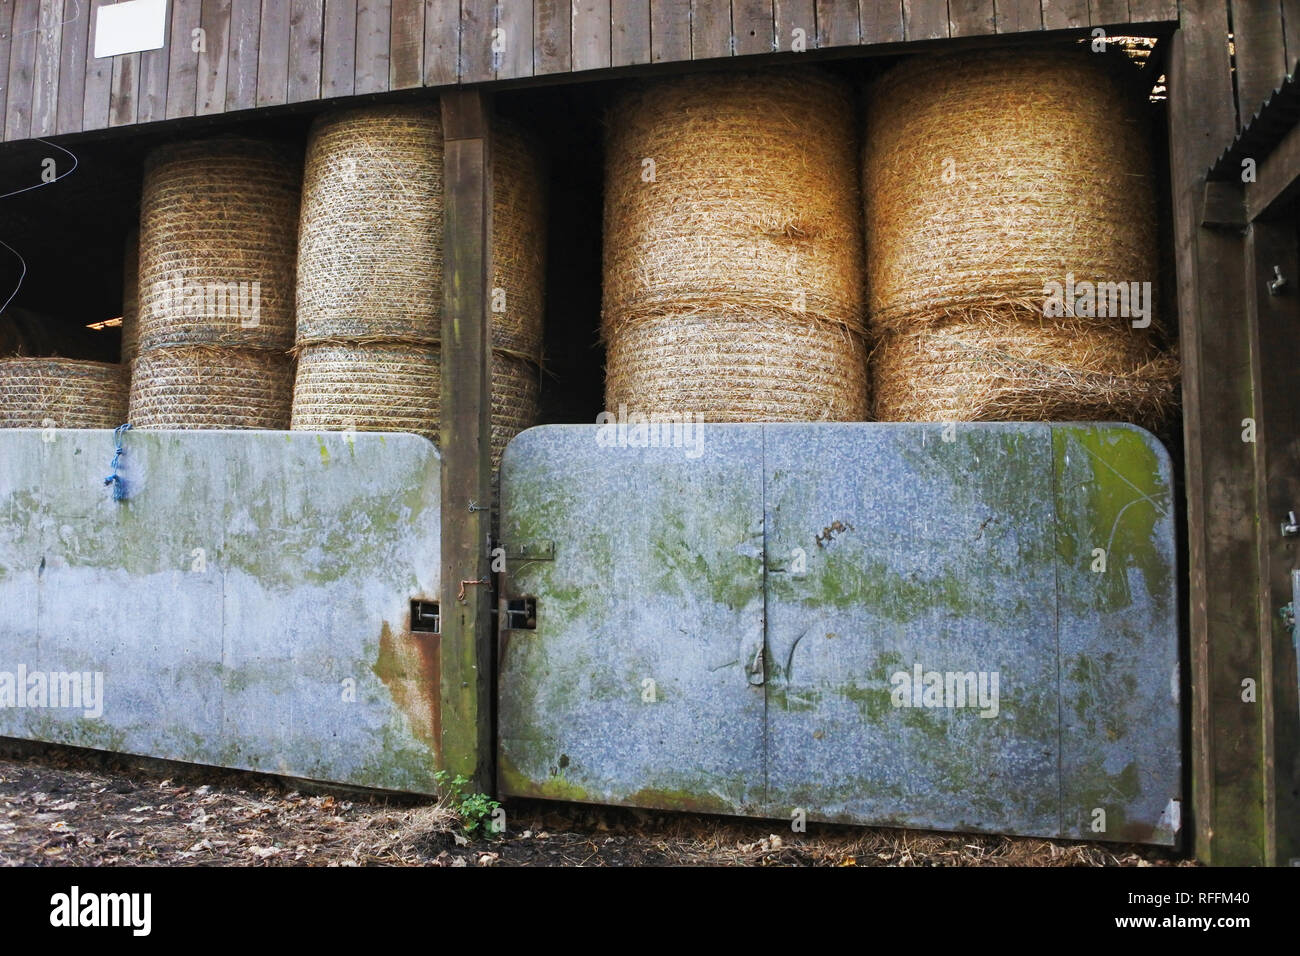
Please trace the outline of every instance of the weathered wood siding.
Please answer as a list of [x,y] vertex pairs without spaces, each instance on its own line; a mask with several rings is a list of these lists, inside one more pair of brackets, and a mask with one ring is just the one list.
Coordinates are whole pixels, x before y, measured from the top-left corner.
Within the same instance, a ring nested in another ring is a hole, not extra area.
[[[167,44],[163,49],[99,60],[93,57],[95,11],[110,0],[0,0],[0,138],[7,141],[423,86],[438,87],[588,71],[632,65],[859,46],[984,35],[1172,21],[1179,16],[1179,0],[498,0],[169,0]],[[1258,60],[1240,74],[1246,103],[1280,77],[1283,63],[1295,61],[1300,35],[1300,0],[1224,0],[1250,29],[1244,46]]]

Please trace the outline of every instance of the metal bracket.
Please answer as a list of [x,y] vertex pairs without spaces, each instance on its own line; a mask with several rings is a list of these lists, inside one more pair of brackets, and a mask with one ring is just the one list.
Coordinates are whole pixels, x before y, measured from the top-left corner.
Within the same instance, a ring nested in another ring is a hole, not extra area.
[[1281,608],[1279,613],[1283,623],[1286,628],[1294,631],[1296,622],[1295,603],[1289,603]]
[[505,546],[505,554],[507,561],[554,561],[556,553],[555,543],[551,541],[528,541],[515,544],[509,544]]
[[1269,294],[1273,296],[1279,296],[1287,286],[1287,279],[1283,275],[1278,265],[1273,266],[1274,278],[1268,282],[1268,286]]
[[476,501],[471,500],[468,507],[468,511],[471,513],[480,512],[487,512],[491,510],[490,507],[479,506]]
[[1300,522],[1297,522],[1297,518],[1294,511],[1289,511],[1287,520],[1281,523],[1281,533],[1283,537],[1292,537],[1300,535]]

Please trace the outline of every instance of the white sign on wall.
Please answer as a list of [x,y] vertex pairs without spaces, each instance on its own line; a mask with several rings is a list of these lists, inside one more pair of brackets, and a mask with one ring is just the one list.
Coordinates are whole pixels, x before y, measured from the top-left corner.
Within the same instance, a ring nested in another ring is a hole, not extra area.
[[99,58],[163,48],[165,37],[167,0],[130,0],[124,2],[99,7],[95,28],[95,57]]

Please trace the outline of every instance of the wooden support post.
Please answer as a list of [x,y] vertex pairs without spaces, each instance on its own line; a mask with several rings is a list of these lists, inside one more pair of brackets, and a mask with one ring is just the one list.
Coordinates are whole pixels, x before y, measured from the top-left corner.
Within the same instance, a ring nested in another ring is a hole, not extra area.
[[440,97],[445,141],[443,283],[440,446],[442,457],[441,598],[441,671],[442,741],[445,770],[468,777],[477,791],[492,792],[491,594],[489,560],[492,499],[490,449],[489,293],[492,225],[491,154],[488,96],[478,91],[450,91]]
[[[1297,222],[1294,214],[1287,220],[1254,222],[1247,228],[1245,273],[1248,314],[1251,318],[1252,377],[1256,399],[1256,440],[1254,445],[1258,508],[1259,612],[1259,642],[1261,661],[1258,698],[1263,728],[1264,862],[1269,865],[1286,865],[1300,855],[1300,721],[1295,648],[1290,630],[1282,621],[1279,610],[1292,600],[1291,571],[1300,567],[1300,536],[1285,536],[1281,529],[1290,511],[1300,511],[1300,390],[1297,386],[1297,359],[1300,354],[1300,256],[1297,246]],[[1280,270],[1286,284],[1276,287],[1274,267]]]
[[1246,317],[1244,240],[1240,230],[1202,227],[1206,169],[1237,131],[1227,40],[1228,26],[1225,0],[1184,0],[1180,30],[1173,36],[1169,72],[1170,159],[1176,246],[1183,389],[1189,567],[1190,760],[1192,772],[1192,805],[1188,816],[1198,857],[1219,865],[1264,863],[1263,707],[1243,699],[1243,680],[1261,681],[1259,580],[1255,456],[1249,428],[1257,424],[1251,373],[1250,326]]

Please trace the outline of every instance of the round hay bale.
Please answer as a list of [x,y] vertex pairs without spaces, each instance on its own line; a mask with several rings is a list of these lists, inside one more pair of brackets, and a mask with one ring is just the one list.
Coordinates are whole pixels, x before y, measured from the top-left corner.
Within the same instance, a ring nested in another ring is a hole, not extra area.
[[127,421],[127,375],[122,365],[69,359],[13,357],[0,359],[0,428],[114,428]]
[[133,227],[129,232],[125,245],[121,338],[121,358],[123,366],[129,370],[139,352],[139,228]]
[[870,94],[862,168],[869,305],[874,329],[902,329],[999,308],[1030,316],[1040,311],[1049,281],[1151,282],[1154,302],[1158,270],[1154,177],[1146,131],[1149,122],[1133,99],[1124,59],[1070,49],[1031,51],[1021,49],[917,58],[894,68],[875,85]]
[[692,76],[648,83],[623,94],[611,112],[607,150],[602,331],[608,347],[607,407],[674,413],[700,413],[716,421],[855,419],[866,411],[866,382],[860,333],[863,329],[862,246],[851,91],[842,83],[812,68],[776,72]]
[[628,324],[608,341],[606,407],[616,413],[621,406],[643,414],[703,414],[708,421],[852,421],[865,419],[867,411],[866,349],[859,333],[809,318],[800,321],[786,313],[731,309],[703,315],[689,311],[643,319]]
[[538,367],[530,361],[494,349],[491,361],[491,434],[492,466],[494,470],[498,468],[506,446],[515,435],[537,424],[540,400],[540,375]]
[[977,320],[925,324],[907,332],[883,332],[871,359],[875,414],[879,421],[971,421],[1124,420],[1152,428],[1158,427],[1175,403],[1179,364],[1172,355],[1163,355],[1134,330],[1098,327],[1082,334],[1078,329],[1045,324],[1033,329],[1020,320]]
[[133,367],[130,394],[130,420],[133,427],[149,429],[246,429],[283,430],[288,428],[293,380],[292,360],[286,354],[259,348],[197,346],[142,350]]
[[291,151],[276,144],[247,139],[225,138],[162,146],[147,160],[142,199],[139,282],[139,350],[183,346],[225,345],[287,350],[294,340],[294,288],[301,176],[299,163]]
[[[303,346],[299,349],[291,426],[292,430],[411,432],[438,442],[440,399],[440,351],[437,345],[371,342],[366,344],[328,343]],[[491,415],[493,466],[497,466],[506,444],[514,435],[536,423],[539,395],[538,369],[530,362],[494,351],[492,358],[492,400]]]
[[493,244],[494,296],[492,320],[492,340],[494,347],[512,352],[540,364],[543,348],[546,233],[545,178],[541,151],[536,142],[518,126],[497,118],[493,124]]
[[437,441],[440,400],[440,353],[437,345],[402,342],[371,342],[363,344],[331,343],[304,345],[297,350],[297,375],[293,393],[292,430],[331,430],[411,432]]
[[306,158],[298,261],[297,310],[297,342],[301,345],[323,342],[379,340],[431,343],[440,339],[442,260],[443,135],[438,107],[414,106],[371,106],[330,114],[313,123]]

